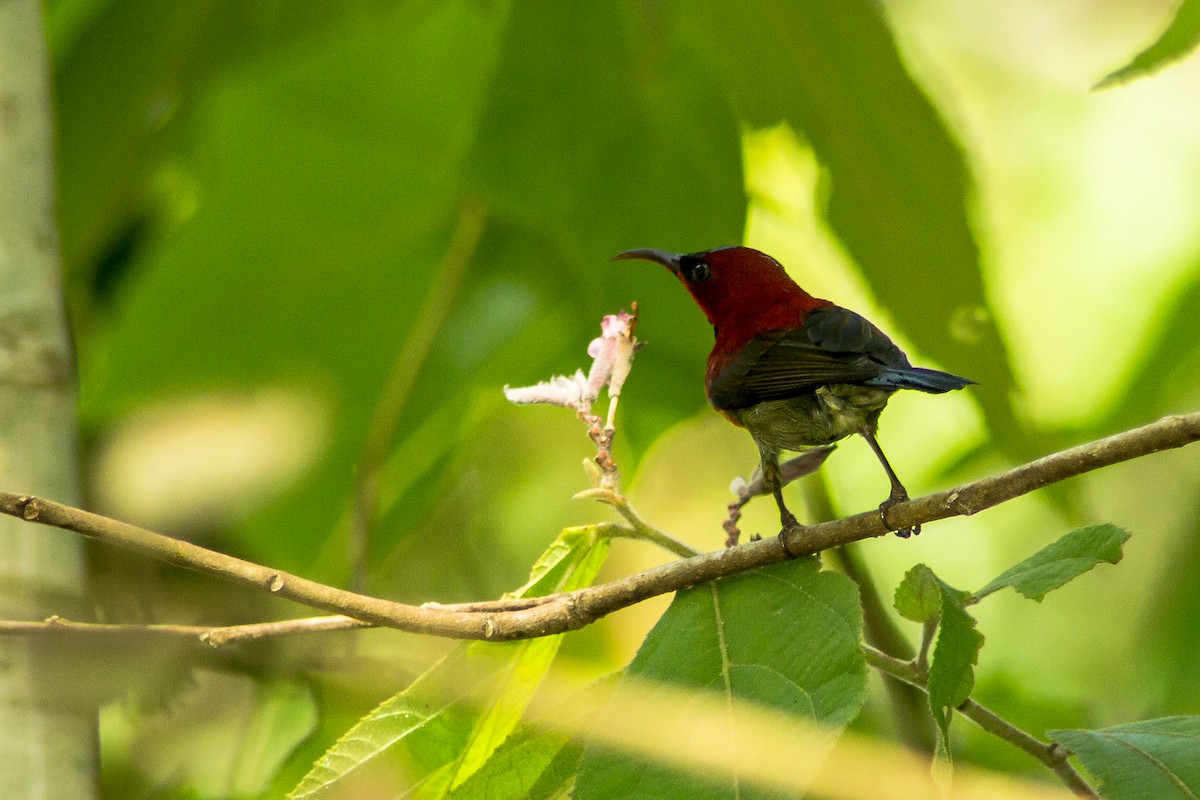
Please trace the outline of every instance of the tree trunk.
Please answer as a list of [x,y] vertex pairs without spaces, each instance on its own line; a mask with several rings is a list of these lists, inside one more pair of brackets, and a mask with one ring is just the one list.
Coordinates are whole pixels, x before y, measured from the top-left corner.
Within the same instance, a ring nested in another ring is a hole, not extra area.
[[[79,499],[76,409],[72,354],[63,306],[56,223],[49,70],[40,0],[0,0],[0,486],[12,491],[40,495],[75,504]],[[96,710],[73,701],[88,693],[66,692],[53,676],[64,675],[61,658],[69,654],[76,666],[71,672],[86,675],[86,652],[54,653],[35,640],[17,636],[0,638],[0,797],[39,800],[72,800],[96,796]],[[10,519],[0,520],[0,618],[41,620],[52,614],[79,615],[85,610],[85,577],[82,540],[71,534]]]

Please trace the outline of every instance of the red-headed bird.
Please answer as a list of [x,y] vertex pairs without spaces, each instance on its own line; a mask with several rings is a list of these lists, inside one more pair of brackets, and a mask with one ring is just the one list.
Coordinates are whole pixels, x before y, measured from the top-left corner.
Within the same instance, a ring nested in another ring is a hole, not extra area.
[[[909,497],[876,440],[878,417],[896,389],[913,389],[934,394],[960,389],[975,382],[941,371],[911,366],[907,357],[886,335],[860,315],[803,291],[774,258],[751,248],[732,246],[683,255],[652,249],[629,250],[613,258],[646,260],[664,265],[681,280],[714,327],[715,343],[707,361],[706,392],[711,405],[737,426],[746,428],[759,448],[764,485],[774,495],[785,531],[798,523],[783,501],[779,462],[780,453],[827,445],[856,433],[865,438],[886,472],[891,484],[890,496],[879,506],[883,522],[889,507]],[[903,537],[919,532],[919,527],[896,532]]]

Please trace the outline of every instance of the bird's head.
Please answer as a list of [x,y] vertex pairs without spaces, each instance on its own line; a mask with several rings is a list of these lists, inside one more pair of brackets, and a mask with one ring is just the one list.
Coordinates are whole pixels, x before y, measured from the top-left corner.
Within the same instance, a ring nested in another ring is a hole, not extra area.
[[732,319],[756,317],[775,306],[805,306],[816,301],[796,284],[774,258],[757,250],[739,246],[728,246],[711,250],[687,254],[678,254],[656,249],[637,249],[619,253],[612,260],[646,260],[663,265],[680,279],[715,328]]

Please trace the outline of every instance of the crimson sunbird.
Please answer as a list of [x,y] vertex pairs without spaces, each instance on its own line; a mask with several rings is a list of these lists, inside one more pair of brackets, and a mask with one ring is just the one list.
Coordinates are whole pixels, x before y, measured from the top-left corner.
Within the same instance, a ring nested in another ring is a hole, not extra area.
[[[779,458],[782,451],[798,451],[831,444],[856,433],[866,440],[891,481],[890,495],[880,506],[881,519],[887,527],[887,509],[909,496],[875,439],[879,416],[891,395],[898,389],[912,389],[935,394],[960,389],[974,381],[941,371],[912,366],[904,353],[882,332],[862,316],[804,291],[772,256],[747,247],[732,246],[688,254],[677,254],[655,249],[635,249],[618,254],[614,259],[640,259],[663,265],[681,280],[714,328],[715,343],[706,363],[706,394],[712,406],[734,424],[747,429],[759,449],[764,487],[774,495],[784,531],[799,524],[783,500]],[[919,527],[896,532],[903,537],[919,532]]]

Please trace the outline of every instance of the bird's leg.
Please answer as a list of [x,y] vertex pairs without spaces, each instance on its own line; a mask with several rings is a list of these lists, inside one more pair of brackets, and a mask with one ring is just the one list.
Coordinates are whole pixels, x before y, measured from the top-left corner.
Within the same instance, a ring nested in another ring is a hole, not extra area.
[[[728,505],[729,515],[723,523],[723,528],[727,533],[726,547],[736,546],[740,537],[740,531],[737,524],[741,517],[743,507],[753,498],[773,492],[766,486],[761,466],[748,483],[743,483],[734,490],[738,498]],[[779,464],[779,472],[781,488],[795,480],[816,471],[834,450],[834,445],[814,448]],[[759,540],[761,536],[754,534],[752,541]]]
[[768,489],[774,497],[780,512],[781,525],[785,529],[798,526],[798,522],[792,513],[786,507],[782,494],[782,480],[779,462],[777,454],[764,452],[762,456],[761,467],[764,484],[764,488]]
[[[879,507],[881,519],[885,527],[892,528],[887,519],[887,511],[891,506],[909,499],[907,491],[888,461],[877,441],[874,434],[874,430],[869,427],[864,427],[860,432],[871,448],[880,462],[889,478],[891,485],[890,496]],[[921,527],[918,525],[911,528],[896,530],[896,535],[901,538],[907,538],[920,533]]]

